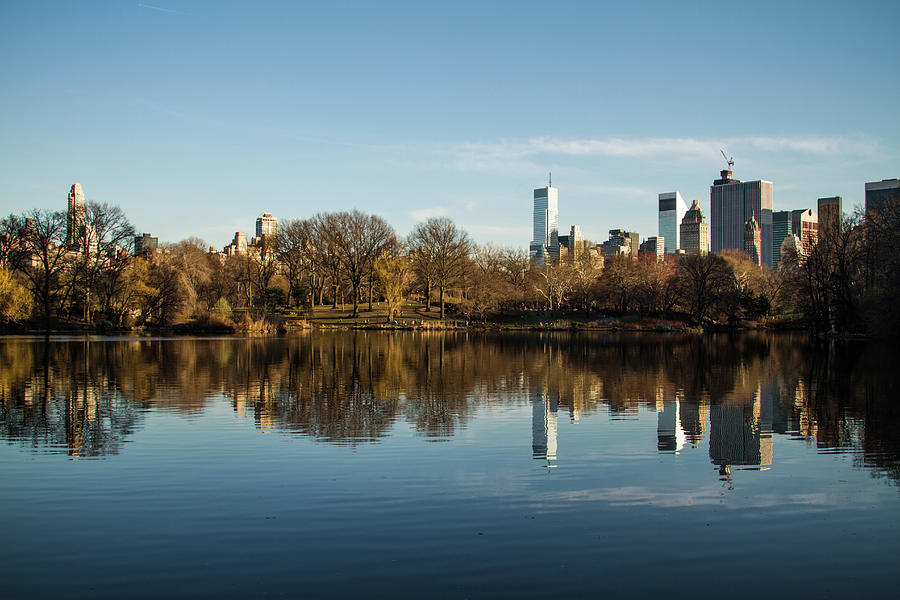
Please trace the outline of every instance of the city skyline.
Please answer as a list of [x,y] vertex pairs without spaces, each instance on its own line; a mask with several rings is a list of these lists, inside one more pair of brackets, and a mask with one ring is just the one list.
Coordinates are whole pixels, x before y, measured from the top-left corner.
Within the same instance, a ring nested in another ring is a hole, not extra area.
[[[87,200],[120,205],[137,227],[171,243],[195,234],[220,247],[238,230],[252,232],[253,218],[267,210],[281,219],[308,217],[323,210],[360,210],[381,215],[403,234],[428,216],[449,216],[479,241],[526,248],[532,226],[528,198],[552,168],[560,189],[560,225],[580,224],[586,238],[601,241],[612,227],[656,236],[657,194],[678,189],[688,205],[696,198],[709,215],[708,183],[723,166],[720,149],[735,157],[736,178],[773,181],[778,192],[774,210],[815,208],[816,198],[842,196],[846,213],[864,204],[864,183],[898,177],[900,121],[892,104],[900,83],[883,75],[900,69],[890,33],[900,9],[894,3],[870,3],[865,11],[831,3],[785,6],[775,4],[729,7],[731,22],[757,22],[767,46],[734,45],[715,4],[675,7],[660,3],[641,6],[564,3],[551,10],[532,3],[415,7],[407,4],[312,6],[272,3],[261,9],[239,4],[159,1],[149,4],[3,4],[0,14],[12,27],[2,43],[6,87],[0,120],[7,143],[0,152],[0,211],[7,215],[28,207],[56,208],[60,190],[81,181]],[[539,47],[521,43],[539,25],[559,31],[554,44]],[[723,71],[735,74],[726,90],[715,83]]]

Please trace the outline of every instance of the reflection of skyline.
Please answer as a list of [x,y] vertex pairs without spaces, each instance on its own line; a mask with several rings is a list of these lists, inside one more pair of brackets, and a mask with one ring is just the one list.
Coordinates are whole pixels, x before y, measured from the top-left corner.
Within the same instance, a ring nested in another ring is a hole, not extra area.
[[771,395],[762,393],[761,387],[756,389],[749,402],[722,402],[709,407],[710,420],[709,453],[711,462],[721,467],[740,466],[770,466],[773,460],[772,415]]
[[679,453],[685,445],[686,434],[682,426],[680,410],[682,404],[677,396],[667,401],[664,397],[663,389],[659,388],[656,401],[657,423],[657,450],[661,452],[670,452]]
[[555,467],[557,458],[558,424],[558,400],[544,390],[532,396],[532,444],[533,458],[539,460],[545,460],[549,468]]
[[28,446],[58,449],[74,456],[98,456],[117,453],[147,407],[186,415],[203,413],[209,403],[227,397],[237,415],[251,418],[260,430],[285,432],[333,443],[365,443],[388,436],[397,421],[405,421],[418,435],[447,440],[465,426],[479,408],[495,404],[532,405],[532,456],[559,465],[560,410],[568,411],[568,424],[587,422],[603,413],[610,421],[641,418],[646,411],[655,411],[657,451],[680,453],[691,447],[708,446],[710,461],[718,465],[769,465],[774,455],[772,432],[802,438],[821,448],[862,448],[866,453],[860,462],[894,476],[900,449],[893,428],[898,416],[890,403],[890,350],[839,353],[835,348],[813,349],[789,337],[749,335],[738,338],[673,336],[461,335],[337,333],[251,339],[63,339],[49,343],[36,339],[9,338],[0,341],[0,438]]

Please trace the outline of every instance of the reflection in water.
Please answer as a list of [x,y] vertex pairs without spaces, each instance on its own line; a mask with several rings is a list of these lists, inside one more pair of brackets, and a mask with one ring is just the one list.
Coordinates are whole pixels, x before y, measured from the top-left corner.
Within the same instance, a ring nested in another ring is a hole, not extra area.
[[658,452],[674,453],[708,444],[710,462],[727,474],[732,466],[765,466],[773,464],[773,433],[804,439],[824,451],[855,451],[860,465],[900,481],[897,392],[896,350],[877,344],[815,345],[804,337],[758,335],[728,336],[489,335],[343,332],[306,334],[282,338],[236,339],[63,338],[59,339],[6,338],[0,343],[0,436],[11,443],[78,456],[117,454],[148,408],[187,414],[203,413],[209,403],[227,399],[238,416],[252,418],[258,427],[341,444],[362,444],[387,436],[398,422],[435,441],[452,437],[483,406],[532,404],[532,456],[552,467],[558,463],[559,411],[566,410],[572,423],[591,418],[628,419],[656,411]]
[[722,473],[727,472],[731,465],[772,465],[772,457],[771,396],[757,389],[747,402],[725,402],[709,407],[710,429],[709,452],[712,463],[721,467]]
[[557,453],[558,399],[544,391],[532,397],[532,450],[534,459],[545,460],[549,468],[556,467]]

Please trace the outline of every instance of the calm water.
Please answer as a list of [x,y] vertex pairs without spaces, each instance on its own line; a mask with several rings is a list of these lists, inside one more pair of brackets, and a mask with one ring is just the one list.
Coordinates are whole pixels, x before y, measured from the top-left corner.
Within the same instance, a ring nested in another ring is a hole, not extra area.
[[3,597],[460,597],[816,597],[896,597],[900,530],[900,375],[897,349],[873,344],[811,345],[805,337],[754,335],[726,337],[543,335],[501,336],[390,334],[360,332],[257,339],[0,338],[0,577]]

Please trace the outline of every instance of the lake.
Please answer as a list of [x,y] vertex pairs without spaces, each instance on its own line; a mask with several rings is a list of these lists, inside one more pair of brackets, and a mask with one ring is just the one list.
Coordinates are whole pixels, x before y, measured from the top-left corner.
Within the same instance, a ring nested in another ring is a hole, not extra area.
[[610,596],[719,598],[760,596],[896,597],[896,573],[900,544],[900,353],[895,346],[861,342],[815,342],[803,335],[742,334],[738,336],[361,332],[317,332],[266,338],[0,337],[0,574],[4,598],[310,597],[561,598]]

